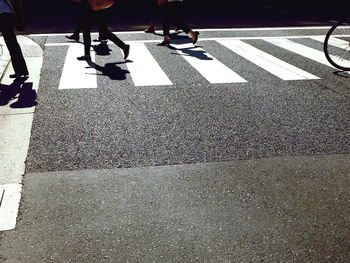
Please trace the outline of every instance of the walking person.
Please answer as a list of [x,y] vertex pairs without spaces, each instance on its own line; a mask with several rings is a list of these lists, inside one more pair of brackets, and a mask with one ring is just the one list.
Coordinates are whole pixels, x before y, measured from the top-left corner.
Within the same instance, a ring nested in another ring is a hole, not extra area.
[[[81,7],[80,7],[76,26],[74,31],[73,34],[66,36],[66,38],[70,40],[74,40],[77,42],[79,42],[80,36],[79,37],[81,30],[82,32],[83,26],[83,11]],[[101,42],[107,39],[103,35],[103,33],[99,32],[99,36],[97,40],[95,41],[99,41]]]
[[114,43],[120,48],[121,48],[124,54],[124,59],[127,59],[130,49],[130,45],[127,45],[114,34],[108,30],[107,25],[106,18],[107,14],[106,12],[113,4],[113,0],[72,0],[81,3],[82,12],[82,16],[84,47],[84,55],[76,59],[81,60],[91,61],[90,51],[91,45],[91,37],[90,32],[94,23],[98,28],[99,32],[101,32],[106,38],[110,40]]
[[[156,21],[159,14],[159,12],[161,1],[153,0],[152,3],[153,3],[151,7],[150,8],[150,15],[151,21],[149,25],[144,31],[146,33],[155,33],[155,21]],[[176,33],[177,32],[181,30],[177,27],[174,29]],[[151,3],[150,0],[149,2]]]
[[157,1],[155,0],[150,0],[148,1],[150,4],[150,15],[151,21],[149,25],[144,31],[146,33],[155,33],[155,21],[157,17],[158,9]]
[[0,0],[0,31],[1,31],[7,47],[9,51],[11,59],[12,64],[15,72],[14,74],[10,74],[10,78],[15,78],[28,77],[29,74],[26,63],[24,59],[23,54],[20,47],[16,37],[15,30],[16,17],[14,9],[11,3],[7,0]]
[[169,36],[170,29],[170,22],[172,21],[175,25],[177,29],[181,29],[182,30],[191,37],[193,45],[194,44],[196,43],[198,39],[199,33],[198,31],[193,31],[189,26],[184,23],[181,17],[181,10],[183,6],[183,0],[157,0],[159,5],[160,5],[163,21],[163,41],[157,45],[162,46],[166,46],[170,44],[170,34]]

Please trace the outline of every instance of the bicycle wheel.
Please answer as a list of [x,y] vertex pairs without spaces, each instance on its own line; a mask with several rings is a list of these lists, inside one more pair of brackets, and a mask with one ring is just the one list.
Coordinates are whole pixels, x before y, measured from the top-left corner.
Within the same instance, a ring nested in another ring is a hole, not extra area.
[[339,69],[346,71],[350,71],[350,24],[343,22],[339,22],[334,25],[330,29],[327,34],[324,43],[324,52],[326,57],[330,64]]

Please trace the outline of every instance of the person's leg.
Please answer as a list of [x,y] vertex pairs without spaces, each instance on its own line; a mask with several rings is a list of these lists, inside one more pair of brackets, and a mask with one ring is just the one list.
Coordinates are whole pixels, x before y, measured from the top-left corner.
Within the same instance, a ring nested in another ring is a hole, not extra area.
[[162,18],[163,26],[163,41],[157,45],[162,46],[169,45],[170,43],[170,29],[171,5],[173,3],[168,3],[161,5],[160,8]]
[[23,54],[17,40],[16,35],[14,29],[15,20],[14,19],[14,15],[10,14],[0,14],[0,29],[4,38],[5,42],[10,54],[12,63],[15,73],[10,75],[11,78],[15,78],[23,76],[27,76],[29,74],[28,71],[26,63],[24,59]]
[[110,40],[120,48],[123,50],[125,60],[128,57],[130,49],[130,45],[127,45],[114,34],[108,30],[107,23],[107,14],[108,10],[102,10],[100,11],[95,11],[94,13],[96,26],[97,26],[100,33],[101,34],[105,37]]
[[109,10],[100,10],[102,11],[94,12],[95,22],[96,26],[98,30],[99,36],[97,41],[101,41],[101,42],[108,39],[107,34],[108,36],[108,30],[107,21],[106,16],[107,18],[107,11]]
[[79,11],[78,15],[77,22],[74,32],[72,35],[66,36],[67,39],[74,40],[78,42],[79,42],[79,35],[82,30],[83,26],[83,11],[80,5],[79,7]]
[[177,28],[181,29],[192,38],[192,41],[194,45],[196,43],[198,39],[199,33],[198,31],[193,31],[188,25],[184,23],[182,17],[182,13],[183,3],[181,2],[173,2],[172,5],[172,12],[174,23],[175,24]]
[[93,12],[87,2],[82,2],[82,26],[83,30],[84,50],[84,56],[79,57],[76,59],[81,60],[91,60],[90,54],[91,42],[91,37],[90,33],[92,26],[94,17],[93,16]]
[[157,12],[159,7],[158,6],[154,0],[152,1],[149,0],[150,5],[151,4],[149,8],[150,17],[151,23],[150,21],[149,27],[144,30],[147,33],[154,33],[155,31],[155,23],[157,16]]
[[80,32],[82,31],[83,26],[82,22],[83,24],[83,13],[81,9],[80,8],[78,18],[76,26],[74,33],[76,35],[79,37]]
[[102,42],[107,40],[108,39],[106,35],[104,34],[106,33],[98,28],[98,31],[99,35],[97,40],[93,40],[96,41]]

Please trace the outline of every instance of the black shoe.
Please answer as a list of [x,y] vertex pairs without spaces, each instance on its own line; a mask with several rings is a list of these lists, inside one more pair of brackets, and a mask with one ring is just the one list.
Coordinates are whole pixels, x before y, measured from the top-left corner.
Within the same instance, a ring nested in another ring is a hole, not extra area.
[[12,78],[24,78],[29,77],[29,73],[27,72],[25,73],[20,73],[10,74],[9,77]]
[[65,36],[67,39],[74,40],[77,42],[79,42],[79,35],[73,34],[69,36]]
[[155,33],[155,29],[153,25],[150,26],[146,29],[143,31],[146,33]]
[[162,42],[157,44],[157,46],[166,46],[170,45],[170,40],[163,40]]
[[125,61],[129,55],[130,49],[130,45],[126,45],[123,49],[124,57]]
[[77,57],[77,60],[82,61],[91,61],[91,56],[87,55],[85,55],[83,56]]
[[108,40],[109,39],[105,38],[97,37],[99,38],[92,40],[95,42],[102,42],[100,43],[104,42],[107,42]]
[[106,38],[99,37],[98,40],[100,42],[108,41],[108,39]]
[[193,44],[196,44],[197,40],[198,42],[198,37],[200,33],[197,31],[194,32],[194,37],[192,38]]

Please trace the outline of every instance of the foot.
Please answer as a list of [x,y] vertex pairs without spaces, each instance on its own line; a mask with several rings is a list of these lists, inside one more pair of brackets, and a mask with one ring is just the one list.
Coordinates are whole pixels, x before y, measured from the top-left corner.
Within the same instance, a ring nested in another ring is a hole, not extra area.
[[108,39],[103,37],[99,37],[98,40],[99,42],[103,42],[108,40]]
[[197,43],[198,39],[199,33],[198,31],[194,31],[192,34],[192,41],[193,45]]
[[107,39],[99,37],[98,38],[93,40],[95,42],[101,42],[102,43],[107,41]]
[[79,35],[75,34],[73,34],[69,36],[66,36],[67,39],[74,40],[78,42],[79,42]]
[[23,73],[18,73],[10,74],[9,77],[12,78],[24,78],[29,76],[29,73],[27,72]]
[[170,45],[170,40],[164,40],[160,43],[156,45],[158,46],[166,46]]
[[196,43],[198,40],[199,32],[198,31],[194,31],[192,35],[192,40],[193,44],[197,44]]
[[146,29],[143,31],[146,33],[155,33],[155,29],[153,25],[151,25]]
[[124,60],[125,58],[126,60],[129,55],[130,49],[130,45],[126,45],[123,49],[124,56]]
[[91,56],[87,55],[85,55],[83,56],[77,57],[77,60],[82,61],[91,61]]

